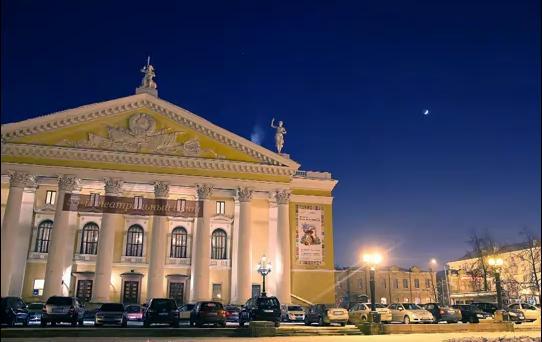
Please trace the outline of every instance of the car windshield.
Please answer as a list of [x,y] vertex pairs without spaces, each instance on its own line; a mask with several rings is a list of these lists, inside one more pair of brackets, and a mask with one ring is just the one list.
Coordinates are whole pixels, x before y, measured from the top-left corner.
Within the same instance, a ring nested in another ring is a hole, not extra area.
[[43,304],[41,303],[32,303],[28,305],[28,309],[33,310],[39,310],[43,308]]
[[128,313],[136,313],[141,311],[141,306],[137,305],[129,305],[125,307],[125,311]]
[[100,311],[115,312],[122,312],[124,311],[124,307],[123,304],[113,303],[105,303],[107,304],[103,304],[100,308]]
[[375,304],[376,308],[387,308],[387,305],[385,304]]
[[257,301],[257,306],[261,308],[272,308],[279,307],[280,305],[277,299],[275,298],[258,298]]
[[288,306],[288,311],[303,311],[302,307],[300,306]]
[[85,311],[89,311],[96,310],[102,306],[104,304],[102,303],[87,303],[85,306]]
[[213,311],[222,310],[223,308],[222,304],[217,302],[203,302],[200,306],[200,310],[203,311]]
[[47,300],[47,304],[63,306],[71,306],[72,304],[72,298],[70,297],[51,297]]
[[226,308],[224,308],[228,311],[232,311],[239,312],[241,311],[241,308],[236,306],[226,306]]
[[176,306],[174,301],[173,300],[165,299],[156,299],[152,301],[150,308],[154,310],[169,309],[176,309]]
[[403,305],[406,310],[422,310],[422,308],[416,304],[412,303],[404,303]]

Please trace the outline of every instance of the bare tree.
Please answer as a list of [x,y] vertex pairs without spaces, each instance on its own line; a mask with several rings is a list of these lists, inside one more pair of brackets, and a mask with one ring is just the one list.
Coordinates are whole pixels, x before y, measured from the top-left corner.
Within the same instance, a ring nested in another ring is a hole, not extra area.
[[493,238],[486,229],[481,235],[477,230],[473,230],[468,241],[471,247],[470,256],[477,259],[477,264],[471,271],[472,275],[478,276],[478,272],[473,269],[475,268],[479,268],[481,272],[480,272],[483,279],[483,287],[484,291],[489,291],[489,287],[488,278],[489,268],[486,262],[486,256],[491,254],[496,251],[496,245]]
[[539,299],[539,303],[542,303],[541,282],[540,284],[539,274],[541,270],[541,247],[540,238],[531,230],[527,227],[523,227],[520,232],[520,235],[523,236],[526,247],[525,251],[518,256],[529,265],[530,277],[530,287],[533,294],[538,292]]

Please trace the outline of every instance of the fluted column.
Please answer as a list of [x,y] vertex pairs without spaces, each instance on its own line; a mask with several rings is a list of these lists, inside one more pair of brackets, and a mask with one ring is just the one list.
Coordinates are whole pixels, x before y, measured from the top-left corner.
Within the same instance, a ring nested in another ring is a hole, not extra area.
[[277,253],[276,257],[277,263],[274,269],[276,281],[276,288],[277,297],[282,305],[291,303],[291,262],[290,253],[291,249],[290,242],[289,215],[289,204],[290,192],[287,190],[276,191],[276,199],[278,207],[277,228]]
[[[43,298],[47,298],[56,295],[67,295],[71,270],[71,261],[73,257],[74,242],[73,238],[76,228],[77,211],[64,210],[64,206],[65,196],[80,190],[80,179],[73,175],[65,175],[59,178],[59,189],[57,199],[53,226],[47,259],[44,287]],[[78,201],[71,201],[75,205]]]
[[[167,247],[167,216],[153,215],[150,259],[148,276],[147,299],[165,296],[163,283],[164,279],[164,266]],[[169,185],[164,182],[156,182],[154,186],[155,197],[157,201],[156,205],[166,205],[167,200],[169,193]]]
[[211,297],[210,292],[209,271],[210,257],[210,218],[213,211],[213,207],[211,199],[213,187],[210,185],[204,184],[197,186],[197,190],[198,200],[203,202],[203,216],[197,218],[197,225],[196,227],[191,267],[191,289],[192,293],[191,300],[193,302],[204,300],[210,300]]
[[251,297],[252,285],[252,265],[251,224],[251,202],[253,194],[253,191],[248,188],[238,188],[238,196],[240,203],[239,228],[238,242],[237,265],[237,289],[239,304],[243,303]]
[[[115,240],[115,231],[122,223],[123,215],[108,210],[105,204],[102,218],[102,222],[99,234],[99,238],[97,250],[95,277],[92,294],[92,301],[97,302],[110,302],[110,290],[111,278]],[[105,203],[111,202],[116,197],[121,195],[123,182],[121,179],[107,178],[105,181]]]
[[10,172],[10,187],[3,221],[1,229],[1,267],[2,273],[1,278],[1,296],[4,297],[9,295],[10,290],[11,276],[14,271],[14,259],[13,255],[14,251],[15,241],[19,227],[19,222],[21,215],[21,209],[23,201],[24,187],[35,187],[35,178],[27,173],[21,172]]

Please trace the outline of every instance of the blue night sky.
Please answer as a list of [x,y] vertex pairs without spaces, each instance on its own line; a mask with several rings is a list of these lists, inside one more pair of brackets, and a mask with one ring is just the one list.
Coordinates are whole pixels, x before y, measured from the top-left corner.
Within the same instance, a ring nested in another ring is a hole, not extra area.
[[[489,229],[502,243],[519,241],[518,230],[523,226],[540,230],[540,1],[182,1],[160,2],[39,1],[3,0],[2,5],[2,123],[17,121],[60,110],[133,94],[141,79],[140,70],[149,54],[156,69],[160,97],[200,115],[222,127],[250,139],[252,132],[264,132],[262,144],[273,149],[273,130],[268,126],[272,117],[285,121],[287,131],[285,149],[304,169],[330,171],[339,182],[334,193],[335,264],[352,266],[357,260],[360,250],[373,244],[389,250],[385,263],[426,266],[431,256],[442,262],[465,254],[467,235],[473,229]],[[427,107],[431,115],[422,115]]]

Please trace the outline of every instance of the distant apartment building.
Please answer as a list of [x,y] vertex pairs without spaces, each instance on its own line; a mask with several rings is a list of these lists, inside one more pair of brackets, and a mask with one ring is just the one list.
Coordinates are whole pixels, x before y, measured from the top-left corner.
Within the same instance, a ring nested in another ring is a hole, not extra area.
[[[491,253],[491,257],[500,258],[504,261],[500,273],[505,303],[521,301],[533,303],[540,303],[541,259],[540,241],[536,241],[531,249],[525,244],[517,244],[504,246]],[[467,256],[458,260],[448,262],[446,272],[439,272],[437,286],[443,289],[443,303],[449,299],[452,304],[467,303],[475,301],[496,302],[496,291],[494,271],[487,263],[490,253],[482,258]],[[482,262],[487,269],[485,283]],[[445,292],[449,289],[449,295]]]
[[[378,268],[375,275],[375,294],[376,302],[386,304],[397,302],[404,302],[425,303],[435,301],[438,295],[435,272],[425,271],[414,265],[408,269],[395,266],[388,267]],[[357,268],[355,267],[335,269],[336,293],[337,303],[344,307],[348,307],[353,303],[370,301],[370,271],[368,267]]]

